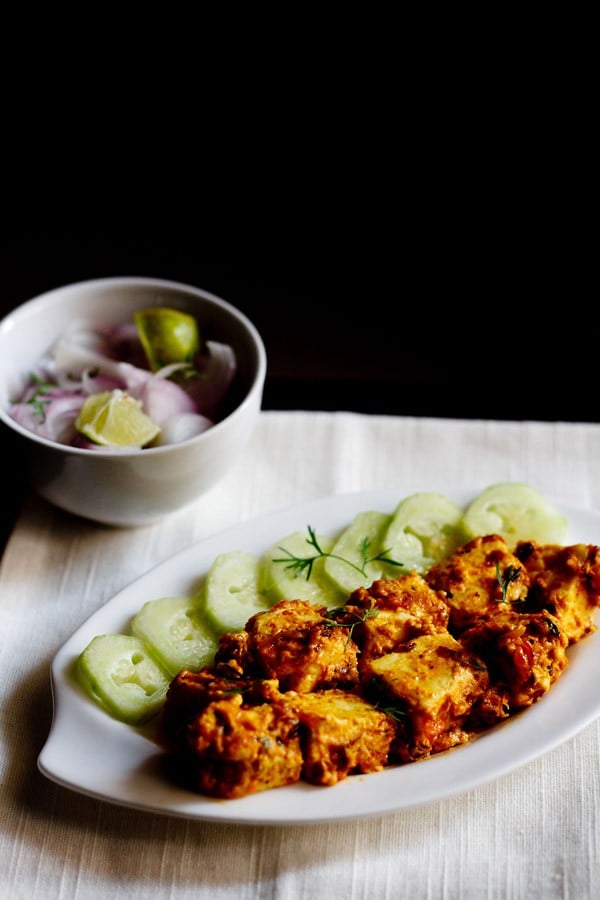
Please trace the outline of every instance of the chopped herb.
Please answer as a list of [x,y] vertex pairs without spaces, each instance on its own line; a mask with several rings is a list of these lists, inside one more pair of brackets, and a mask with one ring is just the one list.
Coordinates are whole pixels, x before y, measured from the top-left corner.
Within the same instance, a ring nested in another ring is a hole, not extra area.
[[366,565],[371,562],[378,561],[387,563],[394,566],[402,566],[403,564],[388,557],[389,548],[374,556],[369,556],[370,539],[366,536],[360,544],[360,551],[362,566],[358,566],[342,556],[324,551],[319,545],[315,530],[309,525],[307,526],[308,534],[307,543],[316,550],[316,554],[309,557],[299,557],[282,547],[278,548],[287,555],[283,558],[274,558],[273,563],[286,563],[285,568],[293,572],[294,578],[306,572],[306,581],[310,580],[314,563],[321,557],[328,557],[340,560],[353,568],[363,576],[367,578]]
[[32,372],[29,378],[36,387],[32,395],[26,402],[33,407],[34,415],[38,416],[42,424],[45,422],[46,414],[46,406],[51,402],[50,399],[42,399],[43,395],[47,393],[55,387],[52,383],[46,382],[41,379]]

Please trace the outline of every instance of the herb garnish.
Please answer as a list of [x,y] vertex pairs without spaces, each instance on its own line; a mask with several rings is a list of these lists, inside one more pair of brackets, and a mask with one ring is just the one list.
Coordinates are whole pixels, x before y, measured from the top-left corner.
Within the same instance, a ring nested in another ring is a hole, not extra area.
[[56,386],[51,383],[45,382],[33,373],[30,373],[30,379],[36,387],[30,398],[26,402],[33,407],[34,415],[38,416],[42,424],[45,422],[46,414],[46,406],[51,402],[50,399],[40,399]]
[[486,671],[487,667],[480,661],[472,657],[466,661],[467,665],[468,665],[477,670]]
[[200,372],[192,363],[187,363],[174,373],[184,381],[188,381],[195,377],[200,376],[203,380],[207,380],[207,374]]
[[371,704],[376,709],[382,712],[391,718],[399,722],[401,722],[407,714],[407,712],[395,706],[383,706],[377,701]]
[[299,557],[282,547],[277,548],[286,554],[286,558],[276,558],[271,561],[275,563],[287,563],[284,569],[293,571],[293,577],[297,577],[306,571],[306,581],[310,580],[314,563],[321,557],[329,557],[345,563],[353,568],[363,576],[368,577],[366,570],[366,564],[377,561],[384,562],[394,566],[402,566],[403,564],[388,557],[389,548],[372,557],[368,555],[371,542],[367,536],[361,542],[359,547],[362,566],[358,566],[344,557],[324,551],[319,545],[315,530],[308,524],[308,534],[307,543],[316,550],[316,555],[309,557]]
[[499,562],[496,562],[496,576],[502,592],[502,598],[497,602],[509,602],[507,598],[507,592],[510,584],[519,579],[521,571],[519,567],[508,565],[502,574],[500,571],[500,566]]
[[371,606],[361,614],[355,612],[345,607],[339,607],[333,608],[328,611],[331,615],[339,614],[352,619],[348,622],[339,622],[334,618],[326,617],[324,621],[330,626],[335,627],[347,627],[349,631],[346,647],[352,638],[354,629],[357,625],[362,623],[368,619],[377,617],[379,611]]

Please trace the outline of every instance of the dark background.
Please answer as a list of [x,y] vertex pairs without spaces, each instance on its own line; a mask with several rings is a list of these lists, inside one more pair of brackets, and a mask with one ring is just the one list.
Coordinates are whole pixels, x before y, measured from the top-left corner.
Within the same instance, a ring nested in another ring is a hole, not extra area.
[[348,230],[348,222],[337,222],[326,235],[307,228],[287,230],[283,219],[267,227],[247,217],[212,229],[194,222],[166,229],[163,220],[153,225],[115,209],[115,223],[33,223],[27,233],[8,235],[1,247],[0,312],[4,314],[27,299],[58,286],[90,278],[123,275],[146,275],[189,283],[215,293],[242,309],[260,330],[267,348],[268,370],[263,405],[265,409],[347,410],[397,415],[524,420],[598,421],[596,391],[598,355],[596,282],[587,282],[572,253],[557,244],[523,244],[497,231],[484,237],[466,229],[424,235],[418,240],[407,227],[390,221],[390,231]]
[[384,15],[294,17],[293,26],[268,14],[264,26],[255,10],[223,23],[147,13],[130,27],[123,17],[95,17],[90,23],[57,14],[8,24],[4,63],[2,166],[0,177],[0,315],[39,292],[82,279],[118,275],[146,275],[185,281],[218,294],[247,312],[264,336],[270,363],[263,402],[266,409],[340,409],[401,415],[596,421],[597,317],[595,149],[587,96],[592,64],[587,54],[558,59],[553,40],[525,21],[510,30],[509,53],[503,40],[473,42],[467,29],[456,42],[448,40],[446,19],[437,17],[433,29],[401,29]]
[[[19,124],[6,142],[0,202],[0,315],[43,291],[80,280],[111,276],[142,275],[181,281],[211,291],[243,310],[261,331],[269,358],[263,409],[345,410],[368,414],[545,421],[600,422],[597,399],[598,341],[596,250],[589,222],[587,169],[574,123],[569,134],[569,150],[550,141],[554,111],[550,97],[536,120],[529,110],[503,112],[511,127],[504,134],[498,123],[498,107],[473,120],[473,106],[463,111],[472,128],[463,132],[453,96],[445,98],[442,118],[418,119],[395,137],[388,107],[370,110],[365,96],[360,121],[330,109],[299,121],[289,114],[285,128],[275,116],[267,136],[251,118],[252,103],[246,102],[246,119],[231,117],[226,137],[183,129],[174,112],[163,122],[126,110],[116,122],[111,109],[78,107],[65,136],[56,108],[65,95],[47,96],[43,114],[28,107],[26,132]],[[23,494],[16,460],[4,496],[3,513],[9,524]],[[3,457],[9,458],[9,440],[2,436]]]

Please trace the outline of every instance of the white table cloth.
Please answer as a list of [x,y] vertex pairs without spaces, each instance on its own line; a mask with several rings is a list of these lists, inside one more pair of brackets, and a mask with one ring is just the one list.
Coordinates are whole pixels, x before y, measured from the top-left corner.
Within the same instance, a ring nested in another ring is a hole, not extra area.
[[325,495],[390,487],[401,497],[416,490],[449,487],[474,491],[496,481],[524,480],[564,504],[600,509],[600,425],[441,420],[298,411],[263,413],[241,462],[212,492],[183,511],[147,528],[113,529],[76,519],[33,496],[28,500],[6,548],[0,571],[0,898],[81,900],[85,898],[283,900],[407,898],[411,900],[548,900],[597,898],[600,884],[600,721],[596,720],[564,744],[495,781],[444,801],[371,819],[279,827],[205,823],[133,810],[90,798],[55,784],[37,771],[37,757],[48,735],[52,711],[49,669],[54,654],[79,625],[123,587],[182,548],[237,522]]

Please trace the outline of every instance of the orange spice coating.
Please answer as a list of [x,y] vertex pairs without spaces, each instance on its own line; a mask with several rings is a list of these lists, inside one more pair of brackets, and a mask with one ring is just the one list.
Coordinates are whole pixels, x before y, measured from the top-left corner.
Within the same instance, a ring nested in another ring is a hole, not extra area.
[[578,544],[569,546],[551,545],[539,545],[534,542],[520,542],[514,551],[527,570],[531,585],[528,595],[528,607],[532,609],[546,609],[554,615],[572,644],[596,630],[593,616],[600,603],[600,548],[594,545]]
[[347,629],[339,626],[329,618],[327,608],[302,600],[282,600],[266,611],[253,615],[246,624],[250,657],[266,676],[278,679],[282,690],[294,690],[302,692],[338,687],[351,688],[358,683],[357,648]]
[[557,619],[545,610],[539,613],[517,612],[511,609],[499,609],[493,617],[483,618],[460,635],[460,643],[484,661],[488,670],[492,687],[497,691],[501,691],[512,712],[531,705],[549,690],[569,663],[566,651],[569,642]]
[[326,787],[354,774],[377,771],[389,765],[410,763],[472,740],[478,733],[544,697],[568,665],[567,648],[596,629],[592,616],[600,604],[600,548],[591,545],[545,546],[522,542],[511,552],[501,536],[489,535],[471,540],[423,576],[411,573],[355,590],[340,609],[330,609],[302,600],[284,600],[249,619],[244,630],[221,637],[214,664],[196,673],[183,671],[171,682],[162,718],[165,745],[192,789],[218,798],[233,798],[302,780]]
[[312,784],[333,785],[351,774],[375,772],[383,769],[388,762],[390,746],[395,735],[394,723],[386,714],[375,709],[369,702],[349,692],[335,689],[301,694],[292,691],[286,695],[300,722],[300,735],[303,757],[303,778]]
[[[467,628],[480,616],[495,615],[499,603],[505,602],[509,604],[520,603],[526,599],[530,583],[529,575],[520,560],[510,551],[506,542],[501,536],[495,534],[475,538],[460,548],[448,559],[432,567],[426,574],[426,581],[434,590],[444,591],[450,610],[449,630],[455,635]],[[498,573],[508,582],[504,599]]]
[[420,574],[410,573],[398,579],[378,579],[368,588],[358,588],[350,596],[344,608],[345,614],[340,614],[338,619],[351,625],[355,623],[352,634],[360,649],[359,666],[362,670],[368,660],[379,657],[393,650],[399,645],[419,635],[446,631],[449,619],[449,609],[444,595],[430,587]]
[[257,706],[244,705],[242,694],[235,694],[227,698],[211,702],[190,724],[184,745],[189,759],[194,759],[193,778],[197,790],[212,796],[232,799],[260,791],[293,783],[299,780],[303,763],[298,728],[298,721],[288,703],[274,702]]
[[385,704],[396,707],[403,715],[397,733],[394,751],[396,757],[405,762],[428,756],[469,740],[470,734],[462,728],[476,701],[488,687],[489,681],[485,666],[472,654],[466,651],[456,639],[447,632],[422,635],[408,642],[396,651],[372,660],[367,667],[371,678],[371,688],[385,697]]

